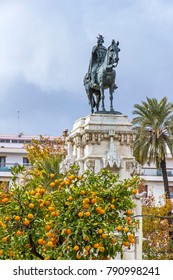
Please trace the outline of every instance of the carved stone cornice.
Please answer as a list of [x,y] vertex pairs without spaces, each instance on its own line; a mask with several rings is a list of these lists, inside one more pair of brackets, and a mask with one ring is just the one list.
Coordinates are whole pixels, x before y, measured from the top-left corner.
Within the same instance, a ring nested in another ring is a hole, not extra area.
[[107,140],[111,137],[109,136],[113,137],[114,140],[119,142],[122,145],[131,145],[133,144],[135,139],[135,135],[133,131],[116,131],[112,129],[111,129],[107,131],[97,132],[99,131],[85,131],[85,133],[83,133],[83,131],[80,133],[78,133],[68,138],[67,141],[72,142],[77,146],[84,146],[90,144],[95,144],[100,145],[102,141]]

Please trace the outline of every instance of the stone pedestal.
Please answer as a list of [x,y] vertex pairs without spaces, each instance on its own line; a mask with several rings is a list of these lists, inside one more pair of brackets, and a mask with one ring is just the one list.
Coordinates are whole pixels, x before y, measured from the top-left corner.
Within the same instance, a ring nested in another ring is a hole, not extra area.
[[124,115],[108,114],[91,114],[84,118],[81,118],[75,122],[68,138],[68,155],[66,159],[66,164],[68,165],[75,161],[79,163],[80,169],[80,173],[82,173],[89,168],[95,172],[99,172],[103,168],[110,168],[114,172],[119,174],[121,179],[129,177],[135,170],[135,162],[134,158],[132,154],[132,144],[134,140],[134,133],[131,129],[132,125],[128,119],[128,117]]

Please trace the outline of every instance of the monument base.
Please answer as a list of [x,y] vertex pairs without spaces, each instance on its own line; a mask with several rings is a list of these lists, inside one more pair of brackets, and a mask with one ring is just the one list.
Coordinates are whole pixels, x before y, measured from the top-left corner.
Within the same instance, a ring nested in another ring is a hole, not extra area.
[[132,129],[132,125],[129,120],[127,116],[115,112],[115,114],[107,114],[103,113],[91,114],[86,117],[80,118],[75,122],[68,138],[68,159],[78,162],[80,169],[80,173],[83,173],[88,168],[95,172],[99,172],[103,168],[110,168],[114,172],[119,174],[121,180],[128,177],[134,172],[135,166],[135,160],[132,154],[132,145],[135,137],[134,133]]

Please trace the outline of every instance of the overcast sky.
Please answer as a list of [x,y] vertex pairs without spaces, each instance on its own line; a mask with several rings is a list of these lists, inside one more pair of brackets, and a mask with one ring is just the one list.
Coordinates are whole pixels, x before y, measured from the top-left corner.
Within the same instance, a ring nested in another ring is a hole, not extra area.
[[[116,69],[117,74],[116,83],[118,87],[114,94],[114,109],[132,118],[133,107],[135,103],[140,103],[148,97],[155,97],[159,99],[168,96],[168,101],[173,102],[173,0],[62,0],[0,0],[0,102],[1,106],[0,129],[0,134],[15,134],[21,132],[31,135],[61,135],[64,128],[71,130],[75,120],[90,114],[90,109],[83,84],[83,78],[88,68],[92,48],[96,43],[98,34],[102,34],[105,40],[104,45],[108,48],[113,38],[119,41],[121,50],[119,63]],[[105,98],[108,102],[108,92]]]

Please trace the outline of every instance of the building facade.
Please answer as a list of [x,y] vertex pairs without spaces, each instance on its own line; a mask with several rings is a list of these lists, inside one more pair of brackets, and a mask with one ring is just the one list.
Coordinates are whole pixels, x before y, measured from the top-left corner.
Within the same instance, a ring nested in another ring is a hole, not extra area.
[[[4,182],[7,186],[7,187],[10,186],[12,175],[10,169],[12,167],[19,164],[28,167],[30,166],[27,155],[26,144],[31,144],[32,140],[32,139],[39,140],[40,138],[39,136],[35,136],[23,135],[22,133],[18,135],[0,135],[0,183]],[[56,137],[48,137],[50,141],[54,141]]]

